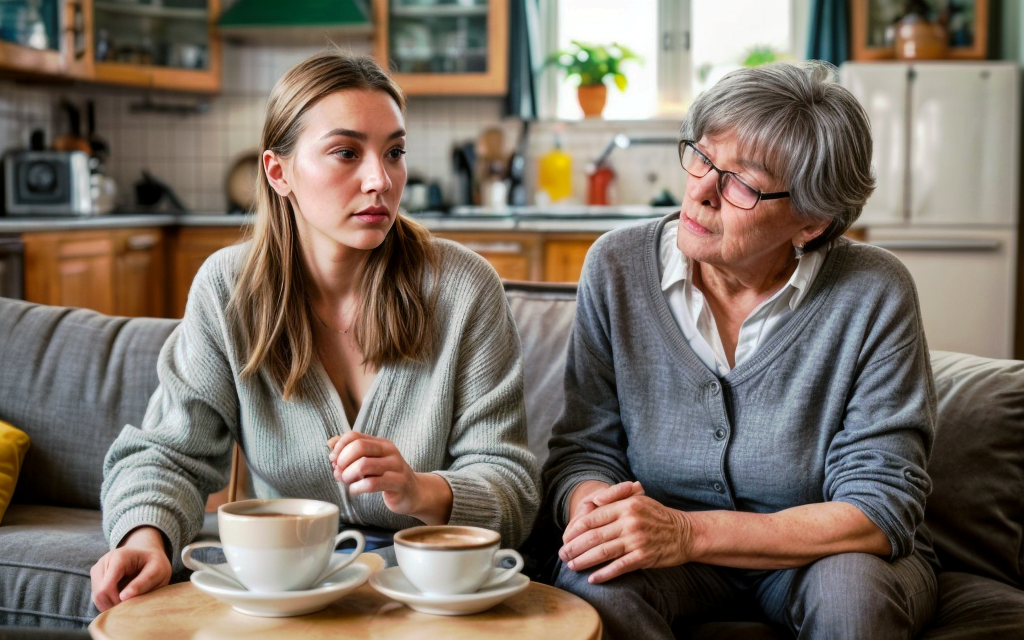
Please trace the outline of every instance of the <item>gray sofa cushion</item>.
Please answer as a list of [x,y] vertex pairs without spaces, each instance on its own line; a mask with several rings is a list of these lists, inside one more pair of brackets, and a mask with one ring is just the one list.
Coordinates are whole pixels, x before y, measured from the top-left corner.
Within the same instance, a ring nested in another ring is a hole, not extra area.
[[929,629],[921,636],[920,640],[968,640],[1024,638],[1024,591],[980,576],[956,572],[944,572],[939,574],[939,604],[936,615]]
[[108,549],[101,527],[101,514],[98,510],[12,504],[5,515],[0,532],[0,625],[79,628],[89,623],[98,612],[91,603],[90,568]]
[[934,537],[935,548],[946,571],[965,571],[1024,588],[1024,362],[988,359],[969,355],[935,351],[931,355],[938,399],[938,429],[929,468],[934,488],[927,505],[926,521]]
[[541,285],[519,282],[505,282],[505,291],[522,341],[524,360],[524,392],[527,416],[529,447],[542,465],[548,456],[548,441],[552,427],[561,412],[564,396],[564,366],[569,336],[575,315],[576,286],[572,285]]
[[140,425],[149,397],[157,386],[156,355],[178,321],[111,317],[87,310],[37,305],[0,298],[0,420],[6,420],[29,434],[31,441],[12,502],[98,509],[103,459],[111,443],[126,423]]

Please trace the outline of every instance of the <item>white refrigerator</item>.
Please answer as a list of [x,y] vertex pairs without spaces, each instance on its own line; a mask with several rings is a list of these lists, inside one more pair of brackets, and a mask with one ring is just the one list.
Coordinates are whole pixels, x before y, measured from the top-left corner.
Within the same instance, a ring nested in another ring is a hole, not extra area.
[[932,350],[951,350],[998,358],[1013,358],[1016,313],[1019,207],[1019,68],[1014,62],[886,62],[878,63],[845,63],[841,69],[842,82],[861,101],[870,118],[873,137],[873,166],[878,183],[857,224],[866,231],[867,242],[890,250],[906,264],[917,284],[927,340]]

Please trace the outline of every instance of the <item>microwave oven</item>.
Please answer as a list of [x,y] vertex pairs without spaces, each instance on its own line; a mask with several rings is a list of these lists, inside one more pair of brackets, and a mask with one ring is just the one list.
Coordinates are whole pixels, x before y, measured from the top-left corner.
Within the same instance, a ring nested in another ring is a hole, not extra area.
[[17,151],[6,154],[3,160],[3,208],[6,215],[16,216],[31,215],[91,215],[94,209],[90,188],[89,154],[81,151]]

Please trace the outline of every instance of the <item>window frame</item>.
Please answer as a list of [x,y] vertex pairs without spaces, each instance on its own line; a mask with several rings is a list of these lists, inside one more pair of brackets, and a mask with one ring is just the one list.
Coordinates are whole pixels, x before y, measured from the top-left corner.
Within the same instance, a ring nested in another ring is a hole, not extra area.
[[[695,97],[692,92],[691,3],[695,0],[658,0],[658,24],[660,44],[657,59],[657,109],[652,119],[677,119],[683,115]],[[540,66],[545,56],[558,48],[558,0],[538,0],[543,56],[537,61]],[[539,118],[546,120],[557,120],[558,107],[557,103],[559,83],[563,81],[559,74],[544,70],[537,84]],[[790,0],[791,40],[795,59],[803,59],[806,45],[806,26],[809,22],[811,0]]]

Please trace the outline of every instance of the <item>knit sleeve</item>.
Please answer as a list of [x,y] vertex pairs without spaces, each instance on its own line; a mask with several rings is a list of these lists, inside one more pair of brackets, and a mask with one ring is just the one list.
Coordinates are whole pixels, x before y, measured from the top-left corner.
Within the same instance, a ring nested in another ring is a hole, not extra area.
[[578,289],[576,315],[568,347],[564,380],[565,406],[563,413],[553,427],[549,444],[550,454],[544,468],[544,481],[557,525],[563,529],[567,524],[570,497],[574,489],[585,480],[597,480],[611,485],[633,479],[626,453],[626,436],[621,420],[609,334],[609,316],[606,304],[607,286],[602,280],[607,268],[603,251],[605,245],[599,241],[587,256]]
[[141,427],[126,425],[107,453],[101,495],[104,532],[113,550],[131,530],[144,525],[154,526],[166,535],[172,546],[172,562],[177,563],[182,547],[193,540],[201,528],[207,495],[222,488],[228,481],[233,429],[237,429],[238,403],[233,374],[226,355],[224,309],[225,296],[216,294],[216,280],[223,277],[210,258],[196,276],[183,319],[162,347],[157,363],[159,386],[150,400]]
[[450,523],[484,527],[501,532],[504,546],[518,546],[528,534],[536,516],[539,500],[537,461],[528,448],[523,386],[523,370],[520,341],[512,314],[499,279],[493,269],[474,255],[477,266],[466,273],[466,284],[459,306],[468,310],[458,345],[457,368],[454,377],[454,416],[448,444],[448,455],[453,459],[447,469],[435,472],[446,479],[454,493]]
[[926,467],[935,434],[936,402],[927,348],[914,283],[904,267],[892,259],[884,283],[873,300],[862,300],[863,305],[872,305],[870,330],[866,333],[842,428],[831,441],[826,458],[824,493],[826,499],[847,502],[857,507],[884,532],[891,545],[891,560],[913,553],[915,532],[923,521],[926,498],[932,488]]

